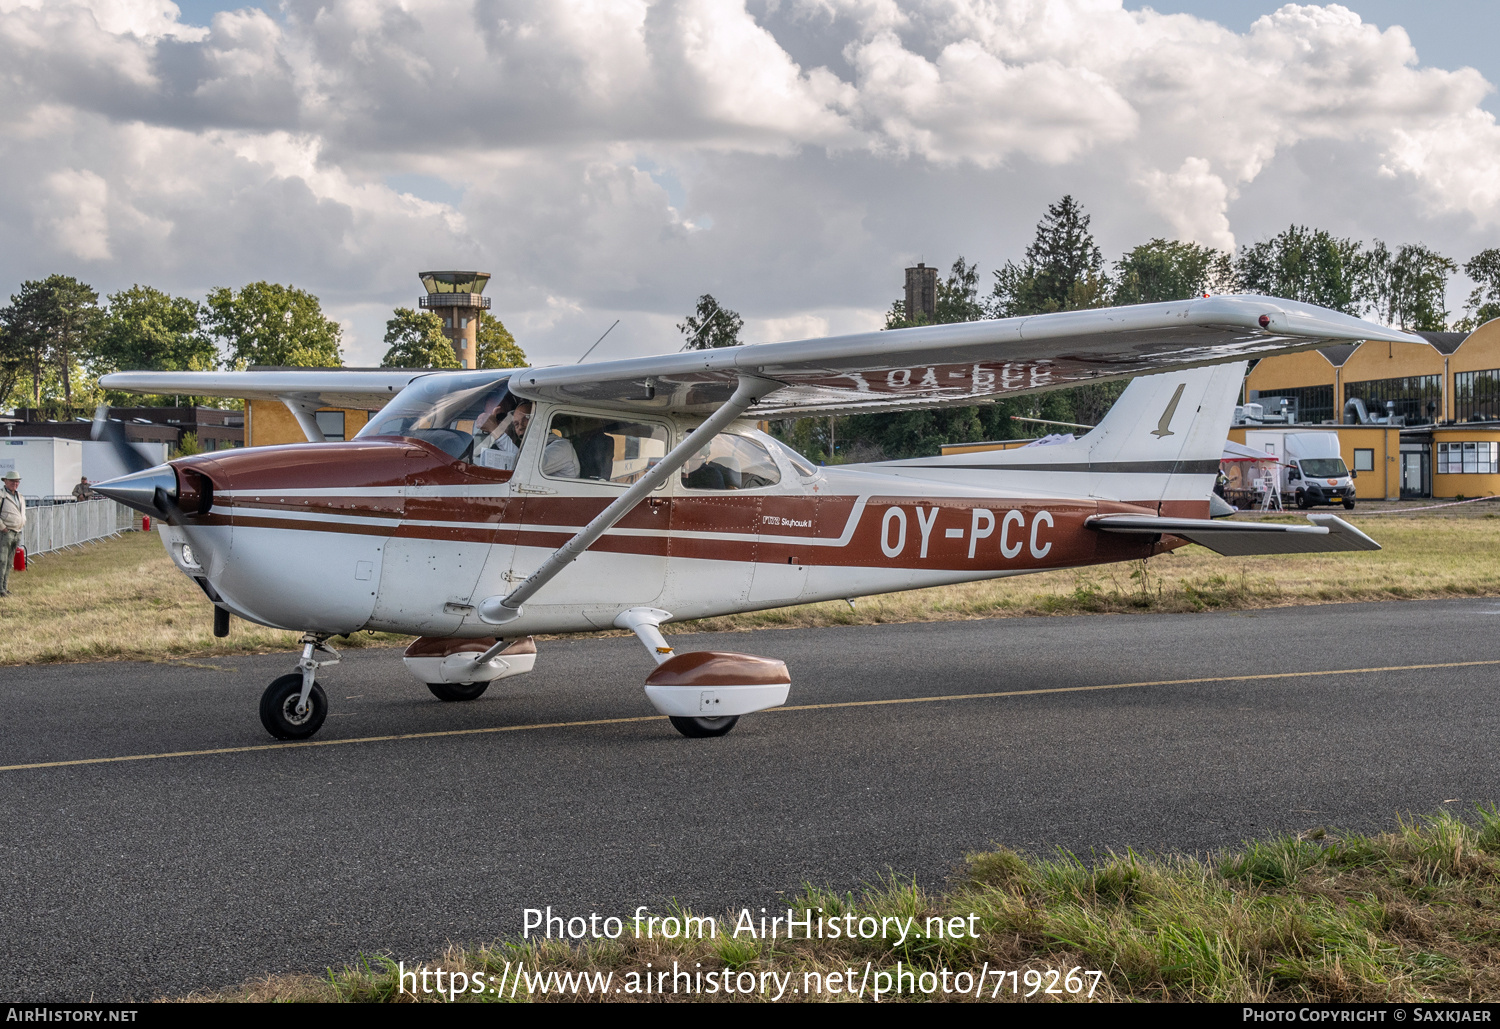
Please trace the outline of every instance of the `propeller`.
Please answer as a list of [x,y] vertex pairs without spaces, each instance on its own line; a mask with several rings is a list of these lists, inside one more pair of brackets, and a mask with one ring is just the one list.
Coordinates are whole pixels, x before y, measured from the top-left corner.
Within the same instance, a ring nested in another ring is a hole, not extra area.
[[[206,557],[208,552],[195,537],[178,502],[178,481],[176,471],[168,464],[154,465],[129,443],[121,421],[108,418],[108,405],[100,405],[96,410],[91,429],[91,439],[109,443],[120,461],[127,469],[127,474],[92,486],[93,491],[147,514],[160,518],[181,531],[195,552]],[[227,637],[229,630],[229,612],[215,601],[214,610],[214,636]]]
[[96,441],[109,442],[118,458],[130,474],[152,467],[152,463],[130,444],[122,421],[108,418],[108,405],[101,404],[97,407],[91,427],[91,438]]

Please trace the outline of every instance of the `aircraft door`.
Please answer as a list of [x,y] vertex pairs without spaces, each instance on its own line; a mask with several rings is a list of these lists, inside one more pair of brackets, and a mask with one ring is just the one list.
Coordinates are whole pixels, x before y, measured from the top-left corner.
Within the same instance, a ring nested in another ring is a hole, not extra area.
[[[517,585],[535,571],[549,556],[614,501],[670,449],[671,438],[665,424],[543,408],[527,434],[513,486],[514,495],[522,500],[511,576]],[[596,627],[610,627],[621,606],[647,606],[659,601],[666,577],[670,506],[663,495],[649,496],[527,603],[528,612],[552,607],[575,618],[579,613]]]
[[485,595],[480,580],[500,579],[510,570],[510,554],[514,548],[514,530],[506,531],[506,521],[516,517],[517,502],[510,499],[509,473],[433,455],[428,449],[411,448],[415,456],[406,477],[404,518],[386,546],[372,627],[426,636],[449,636],[478,618],[473,608]]

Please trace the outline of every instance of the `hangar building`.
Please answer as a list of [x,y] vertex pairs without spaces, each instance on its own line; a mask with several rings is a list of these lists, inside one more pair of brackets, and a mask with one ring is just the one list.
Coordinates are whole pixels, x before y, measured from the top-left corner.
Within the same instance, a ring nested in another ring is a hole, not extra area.
[[1253,365],[1245,381],[1244,404],[1229,439],[1244,444],[1246,431],[1263,426],[1325,427],[1337,433],[1345,463],[1358,474],[1356,485],[1359,499],[1397,499],[1403,497],[1474,497],[1500,494],[1500,322],[1498,318],[1469,333],[1420,333],[1426,344],[1366,343],[1266,358]]

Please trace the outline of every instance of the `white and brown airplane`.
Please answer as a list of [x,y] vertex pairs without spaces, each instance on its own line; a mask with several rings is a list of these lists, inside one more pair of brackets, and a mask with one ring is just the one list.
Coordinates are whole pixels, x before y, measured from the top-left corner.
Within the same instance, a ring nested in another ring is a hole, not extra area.
[[[317,670],[338,660],[327,640],[367,628],[419,637],[405,652],[406,667],[441,700],[472,700],[495,681],[533,668],[535,634],[631,629],[658,664],[646,681],[647,699],[687,737],[724,735],[740,716],[785,703],[791,678],[780,660],[721,652],[675,653],[658,628],[671,621],[1148,557],[1194,542],[1226,555],[1378,549],[1376,542],[1333,515],[1310,515],[1306,525],[1214,521],[1211,490],[1248,359],[1353,340],[1415,341],[1415,337],[1306,304],[1255,296],[1232,296],[711,350],[580,366],[451,372],[373,371],[119,372],[102,379],[107,389],[282,400],[297,417],[311,443],[188,456],[96,485],[95,490],[160,518],[166,552],[214,604],[216,634],[227,634],[229,616],[304,633],[297,671],[272,681],[259,706],[264,727],[279,739],[311,737],[328,712]],[[975,454],[821,468],[755,427],[756,420],[961,405],[1138,375],[1100,424],[1076,441]],[[350,442],[323,442],[312,413],[321,406],[373,407],[390,400]],[[122,439],[120,424],[99,419],[95,433]]]

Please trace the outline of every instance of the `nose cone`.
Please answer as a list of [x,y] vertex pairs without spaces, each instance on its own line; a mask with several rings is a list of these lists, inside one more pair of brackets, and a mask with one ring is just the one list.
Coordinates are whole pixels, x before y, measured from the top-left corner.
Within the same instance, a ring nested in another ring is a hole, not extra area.
[[162,464],[90,486],[93,491],[149,515],[164,517],[166,513],[165,508],[156,501],[159,490],[172,500],[176,500],[178,488],[176,473],[170,465]]

